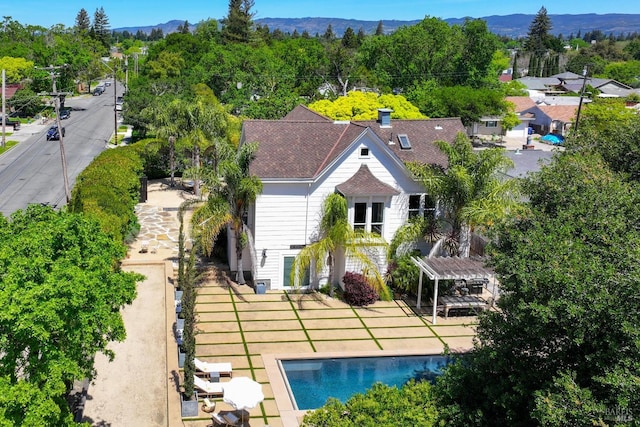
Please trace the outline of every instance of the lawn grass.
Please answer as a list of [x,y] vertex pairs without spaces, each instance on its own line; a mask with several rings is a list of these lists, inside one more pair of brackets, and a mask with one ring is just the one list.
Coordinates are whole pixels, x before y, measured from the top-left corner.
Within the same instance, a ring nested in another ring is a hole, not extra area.
[[0,146],[0,155],[7,151],[14,146],[18,144],[18,141],[17,141],[11,140],[13,141],[6,141],[5,147]]

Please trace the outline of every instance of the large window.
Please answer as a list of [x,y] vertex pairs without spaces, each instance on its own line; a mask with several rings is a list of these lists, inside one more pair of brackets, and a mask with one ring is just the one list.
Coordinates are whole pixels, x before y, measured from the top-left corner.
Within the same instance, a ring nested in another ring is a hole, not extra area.
[[366,230],[366,217],[367,203],[355,203],[354,208],[354,225],[353,223],[354,230]]
[[[290,278],[291,270],[292,270],[293,262],[295,258],[294,256],[285,256],[283,259],[283,285],[286,289],[292,286]],[[308,286],[310,283],[310,271],[308,267],[305,272],[305,275],[301,282],[302,286]]]
[[[368,202],[355,202],[353,205],[353,222],[352,224],[355,231],[362,231],[371,232],[379,235],[383,235],[384,217],[385,203],[381,201],[379,202],[370,201]],[[383,198],[378,198],[376,199],[380,200]]]
[[371,222],[371,232],[382,236],[383,225],[384,221],[384,203],[372,203]]
[[412,218],[420,215],[420,211],[422,203],[421,200],[421,195],[410,195],[409,198],[408,214],[409,218]]
[[436,210],[436,204],[435,199],[428,195],[423,194],[419,195],[409,195],[408,212],[408,217],[411,218],[418,216],[423,216],[426,218],[434,218]]

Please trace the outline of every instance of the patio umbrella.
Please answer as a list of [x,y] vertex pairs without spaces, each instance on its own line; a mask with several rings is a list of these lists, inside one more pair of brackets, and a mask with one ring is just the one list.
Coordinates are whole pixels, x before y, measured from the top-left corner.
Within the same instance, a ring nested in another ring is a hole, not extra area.
[[228,382],[224,383],[223,388],[223,401],[231,405],[237,410],[241,411],[242,417],[242,422],[244,425],[244,410],[253,408],[265,399],[262,390],[262,385],[248,377],[234,377]]

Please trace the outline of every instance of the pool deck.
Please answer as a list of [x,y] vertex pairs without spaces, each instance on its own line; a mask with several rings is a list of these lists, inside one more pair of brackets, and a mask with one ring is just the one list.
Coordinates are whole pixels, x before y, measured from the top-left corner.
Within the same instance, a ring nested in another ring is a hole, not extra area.
[[[465,352],[472,348],[477,318],[473,316],[438,318],[437,325],[431,323],[430,307],[424,307],[418,314],[414,301],[400,299],[356,309],[320,293],[302,294],[286,294],[280,290],[257,295],[249,285],[240,286],[230,281],[224,266],[212,265],[198,291],[196,303],[197,322],[196,357],[209,362],[232,362],[234,377],[247,376],[261,383],[265,397],[261,404],[250,410],[250,417],[245,426],[297,427],[304,413],[294,409],[277,363],[279,358],[425,354],[441,354],[447,345],[452,352]],[[130,426],[135,419],[146,420],[142,425],[203,427],[211,424],[211,416],[201,410],[196,418],[182,419],[180,415],[180,397],[177,390],[182,372],[178,367],[177,348],[172,332],[175,320],[173,293],[177,261],[177,206],[191,196],[179,188],[169,189],[165,182],[149,182],[149,199],[137,208],[141,229],[138,240],[132,243],[124,268],[143,272],[148,277],[139,287],[139,295],[133,305],[125,308],[126,341],[115,346],[116,356],[112,363],[105,360],[96,363],[97,376],[90,388],[84,418],[93,425]],[[217,398],[216,411],[233,411],[232,407]],[[146,241],[155,250],[141,253],[142,241]],[[149,393],[146,385],[153,385],[154,391]],[[128,380],[122,381],[124,371]]]

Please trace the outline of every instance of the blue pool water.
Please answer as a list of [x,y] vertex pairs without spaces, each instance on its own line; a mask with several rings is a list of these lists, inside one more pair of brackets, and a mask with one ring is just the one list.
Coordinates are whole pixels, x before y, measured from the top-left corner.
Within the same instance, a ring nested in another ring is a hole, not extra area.
[[280,361],[293,398],[299,410],[315,409],[324,405],[329,397],[334,397],[345,403],[353,395],[357,393],[363,393],[375,383],[379,382],[399,388],[413,378],[417,380],[425,379],[432,380],[441,373],[442,368],[452,361],[451,357],[435,355],[428,356],[396,356],[320,359],[284,360]]

